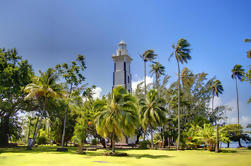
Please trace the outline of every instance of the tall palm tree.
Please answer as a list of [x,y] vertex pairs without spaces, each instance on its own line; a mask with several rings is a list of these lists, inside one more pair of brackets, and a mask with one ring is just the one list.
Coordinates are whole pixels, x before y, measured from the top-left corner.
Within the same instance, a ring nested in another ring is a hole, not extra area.
[[156,126],[161,125],[161,123],[165,120],[166,114],[165,104],[164,100],[158,97],[157,90],[150,90],[147,95],[146,98],[147,99],[142,99],[140,100],[140,104],[141,108],[139,116],[141,121],[142,127],[146,130],[147,127],[149,127],[151,135],[151,146],[153,149],[153,130]]
[[[47,102],[50,97],[54,98],[59,96],[60,88],[60,87],[56,82],[58,78],[59,77],[55,74],[55,70],[54,70],[50,68],[45,72],[38,71],[40,72],[40,77],[36,77],[33,79],[33,83],[28,84],[25,88],[24,91],[28,93],[25,99],[28,99],[32,98],[38,101],[42,102],[42,106],[41,113],[43,115],[47,115],[48,113],[46,110],[46,106]],[[39,121],[37,129],[33,138],[32,147],[35,142],[36,137],[41,123],[38,117],[38,121]]]
[[[216,80],[214,81],[213,82],[211,87],[212,91],[212,113],[214,109],[214,96],[216,95],[218,98],[219,94],[222,94],[224,90],[222,85],[221,82],[222,81]],[[218,134],[218,126],[217,121],[215,121],[216,125],[216,147],[215,151],[218,152],[219,150],[219,145],[218,141],[219,143]]]
[[165,74],[165,67],[158,62],[155,62],[149,66],[151,66],[150,74],[151,73],[152,75],[155,74],[155,87],[159,92],[159,80],[160,76]]
[[244,77],[244,70],[240,64],[236,64],[232,70],[232,79],[235,79],[236,87],[237,103],[237,113],[238,125],[239,123],[239,103],[238,90],[237,79],[240,80]]
[[178,42],[177,41],[176,47],[173,43],[172,47],[174,50],[174,52],[170,55],[169,60],[174,54],[176,59],[178,68],[178,101],[178,136],[177,145],[177,149],[179,149],[180,141],[180,64],[187,63],[187,61],[191,59],[190,53],[191,49],[189,48],[190,46],[186,39],[181,38]]
[[140,55],[140,56],[144,62],[144,82],[145,94],[145,98],[147,93],[146,90],[146,64],[148,61],[152,62],[157,56],[158,55],[154,53],[154,50],[150,49],[148,50],[147,50],[142,54],[144,55]]
[[105,138],[109,136],[111,136],[112,141],[112,152],[115,153],[115,137],[123,139],[123,133],[127,136],[132,136],[135,132],[138,115],[137,114],[136,100],[133,96],[126,92],[126,91],[123,87],[119,86],[119,87],[113,89],[112,99],[110,100],[103,99],[101,100],[97,100],[94,105],[94,108],[97,112],[97,114],[94,121],[95,121],[97,132],[99,134]]

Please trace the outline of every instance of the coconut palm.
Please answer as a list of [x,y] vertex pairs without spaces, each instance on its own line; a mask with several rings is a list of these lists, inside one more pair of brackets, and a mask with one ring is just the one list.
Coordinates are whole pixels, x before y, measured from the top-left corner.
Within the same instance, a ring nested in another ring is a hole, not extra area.
[[140,56],[144,62],[144,82],[145,94],[145,98],[146,96],[146,92],[147,94],[146,89],[146,64],[148,61],[152,62],[156,57],[158,55],[154,53],[154,50],[150,49],[148,50],[147,50],[142,54],[144,55],[140,55]]
[[180,64],[187,63],[187,61],[191,59],[190,53],[191,49],[190,48],[189,49],[190,45],[185,39],[182,38],[177,42],[176,47],[173,43],[172,47],[174,50],[174,52],[170,55],[169,60],[174,54],[176,59],[178,68],[178,134],[177,145],[177,149],[179,149],[180,141]]
[[[43,115],[48,115],[48,113],[46,110],[46,106],[47,102],[50,97],[54,98],[59,96],[60,88],[60,87],[56,82],[58,78],[58,77],[53,69],[50,68],[45,72],[38,71],[40,72],[40,77],[36,77],[33,79],[33,83],[28,84],[25,88],[24,91],[28,93],[25,99],[28,99],[32,98],[40,102],[42,102],[42,106],[41,113]],[[38,118],[39,123],[35,134],[33,138],[32,147],[35,142],[36,137],[41,123]]]
[[[222,81],[216,80],[214,81],[213,82],[211,87],[212,91],[212,113],[214,109],[214,96],[216,95],[218,98],[219,94],[222,94],[224,90],[222,85],[221,82]],[[216,124],[216,147],[215,151],[218,152],[219,148],[218,139],[219,141],[218,136],[218,126],[217,122],[215,122]]]
[[153,129],[159,125],[165,120],[166,114],[166,110],[164,106],[165,104],[164,100],[158,97],[157,92],[157,90],[150,90],[147,95],[146,98],[147,99],[141,99],[140,102],[141,109],[139,115],[142,126],[145,130],[149,127],[151,136],[151,146],[153,149]]
[[232,70],[232,79],[235,79],[236,87],[237,103],[237,113],[238,125],[239,123],[239,101],[238,92],[238,88],[237,81],[238,83],[237,79],[240,80],[244,77],[244,70],[241,65],[237,64],[236,64]]
[[94,109],[98,112],[96,116],[94,121],[96,125],[97,133],[105,138],[110,136],[112,141],[112,152],[115,153],[115,138],[123,138],[124,134],[127,136],[132,136],[135,132],[138,115],[137,114],[136,100],[133,96],[126,92],[126,91],[123,87],[119,86],[119,87],[113,89],[112,99],[110,100],[103,99],[101,100],[97,100],[94,105]]
[[159,80],[160,76],[165,74],[165,67],[163,66],[158,62],[155,62],[149,66],[151,66],[151,68],[150,72],[152,75],[155,74],[155,89],[156,87],[159,92]]

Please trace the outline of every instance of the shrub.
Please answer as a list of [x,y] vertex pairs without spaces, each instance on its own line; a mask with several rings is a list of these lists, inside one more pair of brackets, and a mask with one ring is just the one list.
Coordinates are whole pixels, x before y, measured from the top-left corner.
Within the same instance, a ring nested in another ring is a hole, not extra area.
[[144,141],[139,142],[139,148],[141,149],[145,149],[149,146],[147,145],[150,145],[150,141],[146,140]]
[[92,138],[91,145],[97,145],[97,141],[95,138],[93,140]]
[[248,146],[247,149],[250,150],[251,150],[251,146]]
[[47,138],[44,136],[40,136],[39,138],[38,136],[37,144],[39,145],[43,144],[47,144]]

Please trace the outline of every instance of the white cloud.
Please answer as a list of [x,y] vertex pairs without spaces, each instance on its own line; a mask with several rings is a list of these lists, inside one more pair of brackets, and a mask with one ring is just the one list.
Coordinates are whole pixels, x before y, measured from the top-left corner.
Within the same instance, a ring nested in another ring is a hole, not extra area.
[[[244,127],[248,126],[246,125],[250,123],[251,123],[251,118],[246,116],[241,116],[240,119],[240,124]],[[228,123],[231,124],[237,124],[237,117],[231,117],[230,119],[229,117]]]
[[92,91],[94,92],[93,97],[94,99],[101,98],[102,87],[101,89],[101,87],[97,87]]
[[[228,124],[237,124],[237,106],[236,99],[232,99],[232,100],[228,102],[227,101],[225,105],[226,105],[232,109],[232,111],[228,111],[226,114],[228,118],[227,121]],[[240,101],[239,103],[240,109],[240,123],[244,128],[249,123],[251,123],[251,119],[250,114],[248,109],[248,105]]]
[[[220,97],[215,96],[214,99],[214,109],[217,107],[222,105],[222,101]],[[209,104],[209,108],[212,108],[212,99],[211,99]]]
[[[135,91],[137,87],[138,84],[144,81],[144,77],[143,79],[139,79],[136,81],[132,81],[132,90]],[[148,85],[152,83],[153,83],[153,77],[147,76],[146,77],[146,84]],[[142,84],[142,88],[144,85],[145,84]]]

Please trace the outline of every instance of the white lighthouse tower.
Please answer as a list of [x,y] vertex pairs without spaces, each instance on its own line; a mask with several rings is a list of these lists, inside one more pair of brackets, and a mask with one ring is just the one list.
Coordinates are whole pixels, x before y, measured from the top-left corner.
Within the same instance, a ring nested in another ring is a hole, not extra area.
[[[128,51],[126,47],[127,46],[125,42],[123,40],[118,44],[118,48],[115,55],[112,56],[114,63],[113,82],[113,88],[117,86],[122,86],[130,93],[132,93],[131,75],[130,70],[130,64],[132,60],[132,58],[128,55]],[[129,137],[129,138],[124,137],[120,142],[121,143],[131,144],[135,144],[137,137],[135,134],[133,137]]]
[[125,42],[123,40],[118,44],[118,48],[115,55],[112,56],[114,63],[113,82],[113,88],[117,86],[122,86],[130,93],[132,92],[131,77],[130,68],[130,64],[132,60],[132,58],[128,55],[128,51],[126,47],[127,46]]

